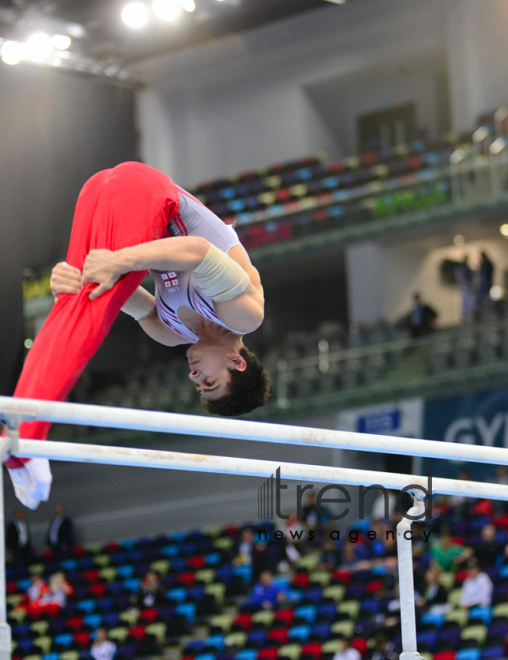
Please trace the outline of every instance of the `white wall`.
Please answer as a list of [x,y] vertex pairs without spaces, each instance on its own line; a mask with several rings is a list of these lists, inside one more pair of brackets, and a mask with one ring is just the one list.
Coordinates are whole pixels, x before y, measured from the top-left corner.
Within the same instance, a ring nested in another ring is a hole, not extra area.
[[[428,0],[424,3],[409,3],[404,0],[365,0],[341,6],[333,5],[233,37],[141,64],[137,71],[149,81],[149,89],[139,96],[143,159],[147,162],[163,170],[185,185],[289,160],[325,150],[331,158],[349,153],[353,148],[350,140],[340,144],[341,134],[334,132],[308,93],[314,85],[334,79],[351,81],[384,63],[416,62],[442,51],[445,39],[441,0]],[[401,80],[389,74],[382,85],[363,87],[370,93],[364,111],[386,108],[392,86],[398,97],[409,98],[420,87],[422,99],[435,95],[427,90],[434,84],[418,85],[411,76],[411,89],[401,91]],[[337,107],[347,137],[355,133],[354,103],[350,111],[342,104]],[[432,128],[436,123],[432,111],[424,109],[422,115]],[[154,104],[154,94],[160,101]]]

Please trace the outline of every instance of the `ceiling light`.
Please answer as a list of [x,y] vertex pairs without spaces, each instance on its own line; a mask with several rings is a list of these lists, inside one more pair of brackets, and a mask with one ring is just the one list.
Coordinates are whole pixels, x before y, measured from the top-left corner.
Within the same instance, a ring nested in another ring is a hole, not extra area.
[[453,240],[455,246],[459,247],[464,245],[465,244],[465,240],[463,236],[461,235],[456,235]]
[[22,59],[23,53],[23,47],[21,43],[13,41],[5,41],[2,46],[0,52],[0,56],[3,62],[10,65],[14,65],[19,63]]
[[505,148],[506,146],[506,142],[504,138],[498,137],[489,147],[491,154],[496,155],[500,154]]
[[160,20],[171,21],[176,20],[180,14],[182,9],[182,5],[180,0],[153,0],[153,9],[158,18],[162,19]]
[[26,53],[25,57],[28,59],[36,62],[45,60],[51,53],[52,49],[52,44],[51,39],[46,33],[35,33],[29,37],[26,43]]
[[148,21],[149,17],[149,13],[146,5],[141,2],[131,2],[123,8],[121,15],[122,19],[127,26],[136,29],[143,27]]
[[503,236],[508,237],[508,224],[502,224],[500,228],[500,232]]
[[66,50],[71,46],[71,40],[70,36],[57,34],[52,37],[51,40],[53,47],[59,50]]
[[196,7],[195,0],[180,0],[181,7],[187,12],[191,12],[195,11]]
[[501,287],[496,285],[491,288],[489,293],[492,300],[500,300],[503,296],[503,291]]

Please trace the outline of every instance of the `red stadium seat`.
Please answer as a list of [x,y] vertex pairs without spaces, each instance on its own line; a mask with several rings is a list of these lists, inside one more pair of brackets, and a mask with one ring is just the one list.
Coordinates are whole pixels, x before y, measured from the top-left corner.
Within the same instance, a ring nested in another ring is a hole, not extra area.
[[276,629],[268,631],[267,638],[271,640],[276,641],[281,645],[286,644],[287,640],[287,629]]
[[364,656],[367,650],[367,639],[363,638],[356,638],[352,640],[351,639],[350,646],[352,647],[359,651],[362,655],[363,656]]
[[135,626],[129,629],[129,636],[131,636],[136,637],[139,641],[143,641],[145,637],[146,633],[145,628],[144,626]]
[[67,626],[78,632],[82,629],[83,625],[83,617],[78,616],[68,619],[66,623],[68,625]]
[[432,660],[455,660],[456,652],[454,651],[441,651],[436,653],[435,652],[434,659]]
[[275,611],[274,620],[284,621],[284,622],[288,628],[292,625],[294,618],[294,613],[293,609],[283,609],[276,612]]
[[192,572],[188,571],[178,575],[177,582],[185,585],[189,587],[194,585],[195,583],[195,574]]
[[152,623],[156,621],[158,616],[158,612],[157,608],[147,608],[140,611],[140,619],[144,619],[150,623]]
[[189,568],[192,568],[196,570],[201,570],[205,565],[205,557],[200,555],[201,556],[197,556],[191,557],[187,560],[187,564]]
[[247,632],[251,630],[252,624],[251,620],[252,616],[250,613],[243,613],[239,615],[234,619],[234,624],[240,625]]
[[271,648],[267,648],[259,650],[258,655],[258,660],[276,660],[277,658],[278,653],[278,649],[274,647],[269,647]]
[[316,660],[318,660],[321,658],[321,643],[317,642],[311,642],[303,645],[301,650],[302,654],[312,655]]

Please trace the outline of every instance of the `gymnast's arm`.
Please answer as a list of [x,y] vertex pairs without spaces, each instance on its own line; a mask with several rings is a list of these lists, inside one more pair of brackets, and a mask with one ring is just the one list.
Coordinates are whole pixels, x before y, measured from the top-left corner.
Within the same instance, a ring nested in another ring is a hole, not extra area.
[[[146,334],[159,343],[168,346],[173,346],[188,343],[159,320],[156,310],[154,297],[142,287],[139,287],[126,302],[121,310],[136,319]],[[52,270],[50,286],[55,302],[60,294],[78,294],[82,288],[81,281],[81,271],[65,262],[59,262]]]

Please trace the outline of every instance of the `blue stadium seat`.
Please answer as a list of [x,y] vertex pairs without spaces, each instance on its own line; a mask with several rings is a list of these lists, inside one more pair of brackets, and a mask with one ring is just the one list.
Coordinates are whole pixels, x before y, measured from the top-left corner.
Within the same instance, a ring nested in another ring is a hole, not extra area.
[[297,639],[303,642],[307,641],[309,639],[311,632],[310,626],[306,625],[299,626],[295,626],[289,629],[288,634],[288,639],[293,639],[291,640]]
[[458,651],[455,657],[455,660],[480,660],[482,653],[481,649],[475,648],[469,648],[467,649],[462,649]]
[[242,649],[235,654],[235,660],[256,660],[257,658],[257,651],[254,649]]

